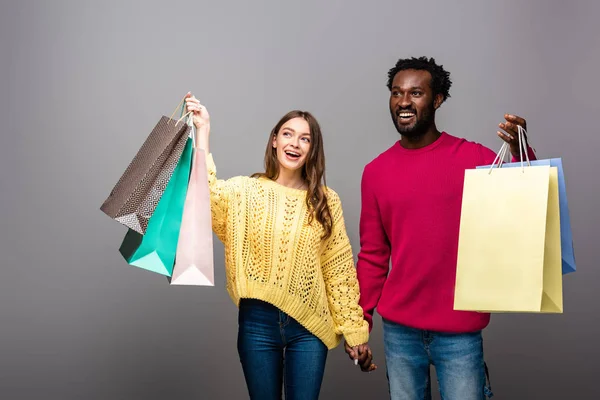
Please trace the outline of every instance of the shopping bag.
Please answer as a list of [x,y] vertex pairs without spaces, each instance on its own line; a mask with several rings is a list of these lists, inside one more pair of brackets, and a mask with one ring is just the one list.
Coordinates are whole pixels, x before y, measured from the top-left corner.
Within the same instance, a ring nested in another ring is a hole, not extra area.
[[[562,162],[562,158],[552,158],[550,159],[534,160],[530,161],[530,165],[534,166],[543,165],[549,165],[557,168],[558,174],[559,201],[560,217],[560,227],[562,262],[562,273],[567,274],[576,271],[576,267],[574,251],[573,238],[568,205],[566,187]],[[501,168],[516,167],[521,166],[521,162],[515,162],[511,163],[503,163]],[[485,169],[492,166],[482,166],[476,167]]]
[[170,285],[214,286],[213,243],[210,197],[205,153],[204,149],[194,148],[192,167],[184,208],[176,254],[175,264],[172,275],[169,279]]
[[191,165],[192,147],[191,139],[188,139],[181,157],[153,214],[149,220],[145,235],[131,229],[128,230],[119,250],[129,264],[144,269],[160,274],[168,276],[172,274],[184,204],[186,196]]
[[100,208],[105,214],[131,229],[141,234],[145,233],[148,222],[161,198],[177,164],[180,158],[189,135],[190,127],[186,123],[172,119],[176,111],[170,117],[162,116],[120,178]]
[[[558,176],[558,169],[549,165],[532,166],[521,161],[521,168],[494,168],[496,160],[489,169],[470,169],[465,171],[458,249],[454,305],[454,310],[488,312],[514,312],[563,313]],[[504,145],[499,155],[506,152],[508,145]]]

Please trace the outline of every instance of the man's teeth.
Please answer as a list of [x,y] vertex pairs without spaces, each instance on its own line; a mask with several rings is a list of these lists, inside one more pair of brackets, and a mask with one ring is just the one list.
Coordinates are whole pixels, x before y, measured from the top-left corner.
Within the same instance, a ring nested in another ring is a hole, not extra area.
[[410,112],[402,112],[398,114],[401,118],[409,118],[415,115],[414,113]]

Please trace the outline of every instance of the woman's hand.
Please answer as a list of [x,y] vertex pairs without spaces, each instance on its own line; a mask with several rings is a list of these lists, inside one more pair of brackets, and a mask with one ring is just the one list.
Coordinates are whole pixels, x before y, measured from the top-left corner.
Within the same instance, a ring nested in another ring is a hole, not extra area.
[[204,106],[200,104],[199,100],[194,97],[190,92],[185,96],[186,108],[186,112],[193,112],[193,122],[197,130],[204,129],[210,129],[210,116],[207,110]]
[[355,364],[358,364],[363,372],[370,372],[376,370],[377,366],[372,362],[373,360],[372,351],[367,343],[352,347],[349,346],[347,342],[345,342],[345,350],[351,360],[353,360]]
[[186,112],[193,112],[193,123],[196,129],[196,147],[204,149],[206,155],[210,154],[209,145],[210,123],[210,116],[206,108],[189,92],[185,95],[186,108]]

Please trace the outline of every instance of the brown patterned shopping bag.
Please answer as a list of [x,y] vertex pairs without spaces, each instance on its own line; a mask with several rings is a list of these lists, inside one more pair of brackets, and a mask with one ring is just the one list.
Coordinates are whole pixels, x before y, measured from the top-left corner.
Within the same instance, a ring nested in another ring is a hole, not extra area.
[[141,147],[109,195],[100,208],[105,214],[133,230],[143,235],[146,230],[148,222],[165,190],[165,189],[182,154],[191,129],[189,125],[182,121],[184,116],[177,120],[172,119],[180,105],[182,115],[186,106],[183,99],[170,117],[162,116]]

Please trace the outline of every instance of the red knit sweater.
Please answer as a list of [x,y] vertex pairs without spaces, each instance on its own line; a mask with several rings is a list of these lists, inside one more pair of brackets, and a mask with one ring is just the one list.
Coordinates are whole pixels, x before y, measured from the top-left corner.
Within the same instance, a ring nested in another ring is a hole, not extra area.
[[[360,222],[360,249],[357,268],[361,294],[360,304],[371,327],[374,308],[386,320],[415,328],[440,332],[461,333],[483,329],[489,323],[490,315],[486,313],[454,311],[453,304],[462,193],[465,170],[493,163],[496,154],[485,146],[443,133],[432,145],[416,150],[405,149],[397,142],[365,167],[361,183],[362,202]],[[528,148],[530,159],[535,159],[535,154]]]

